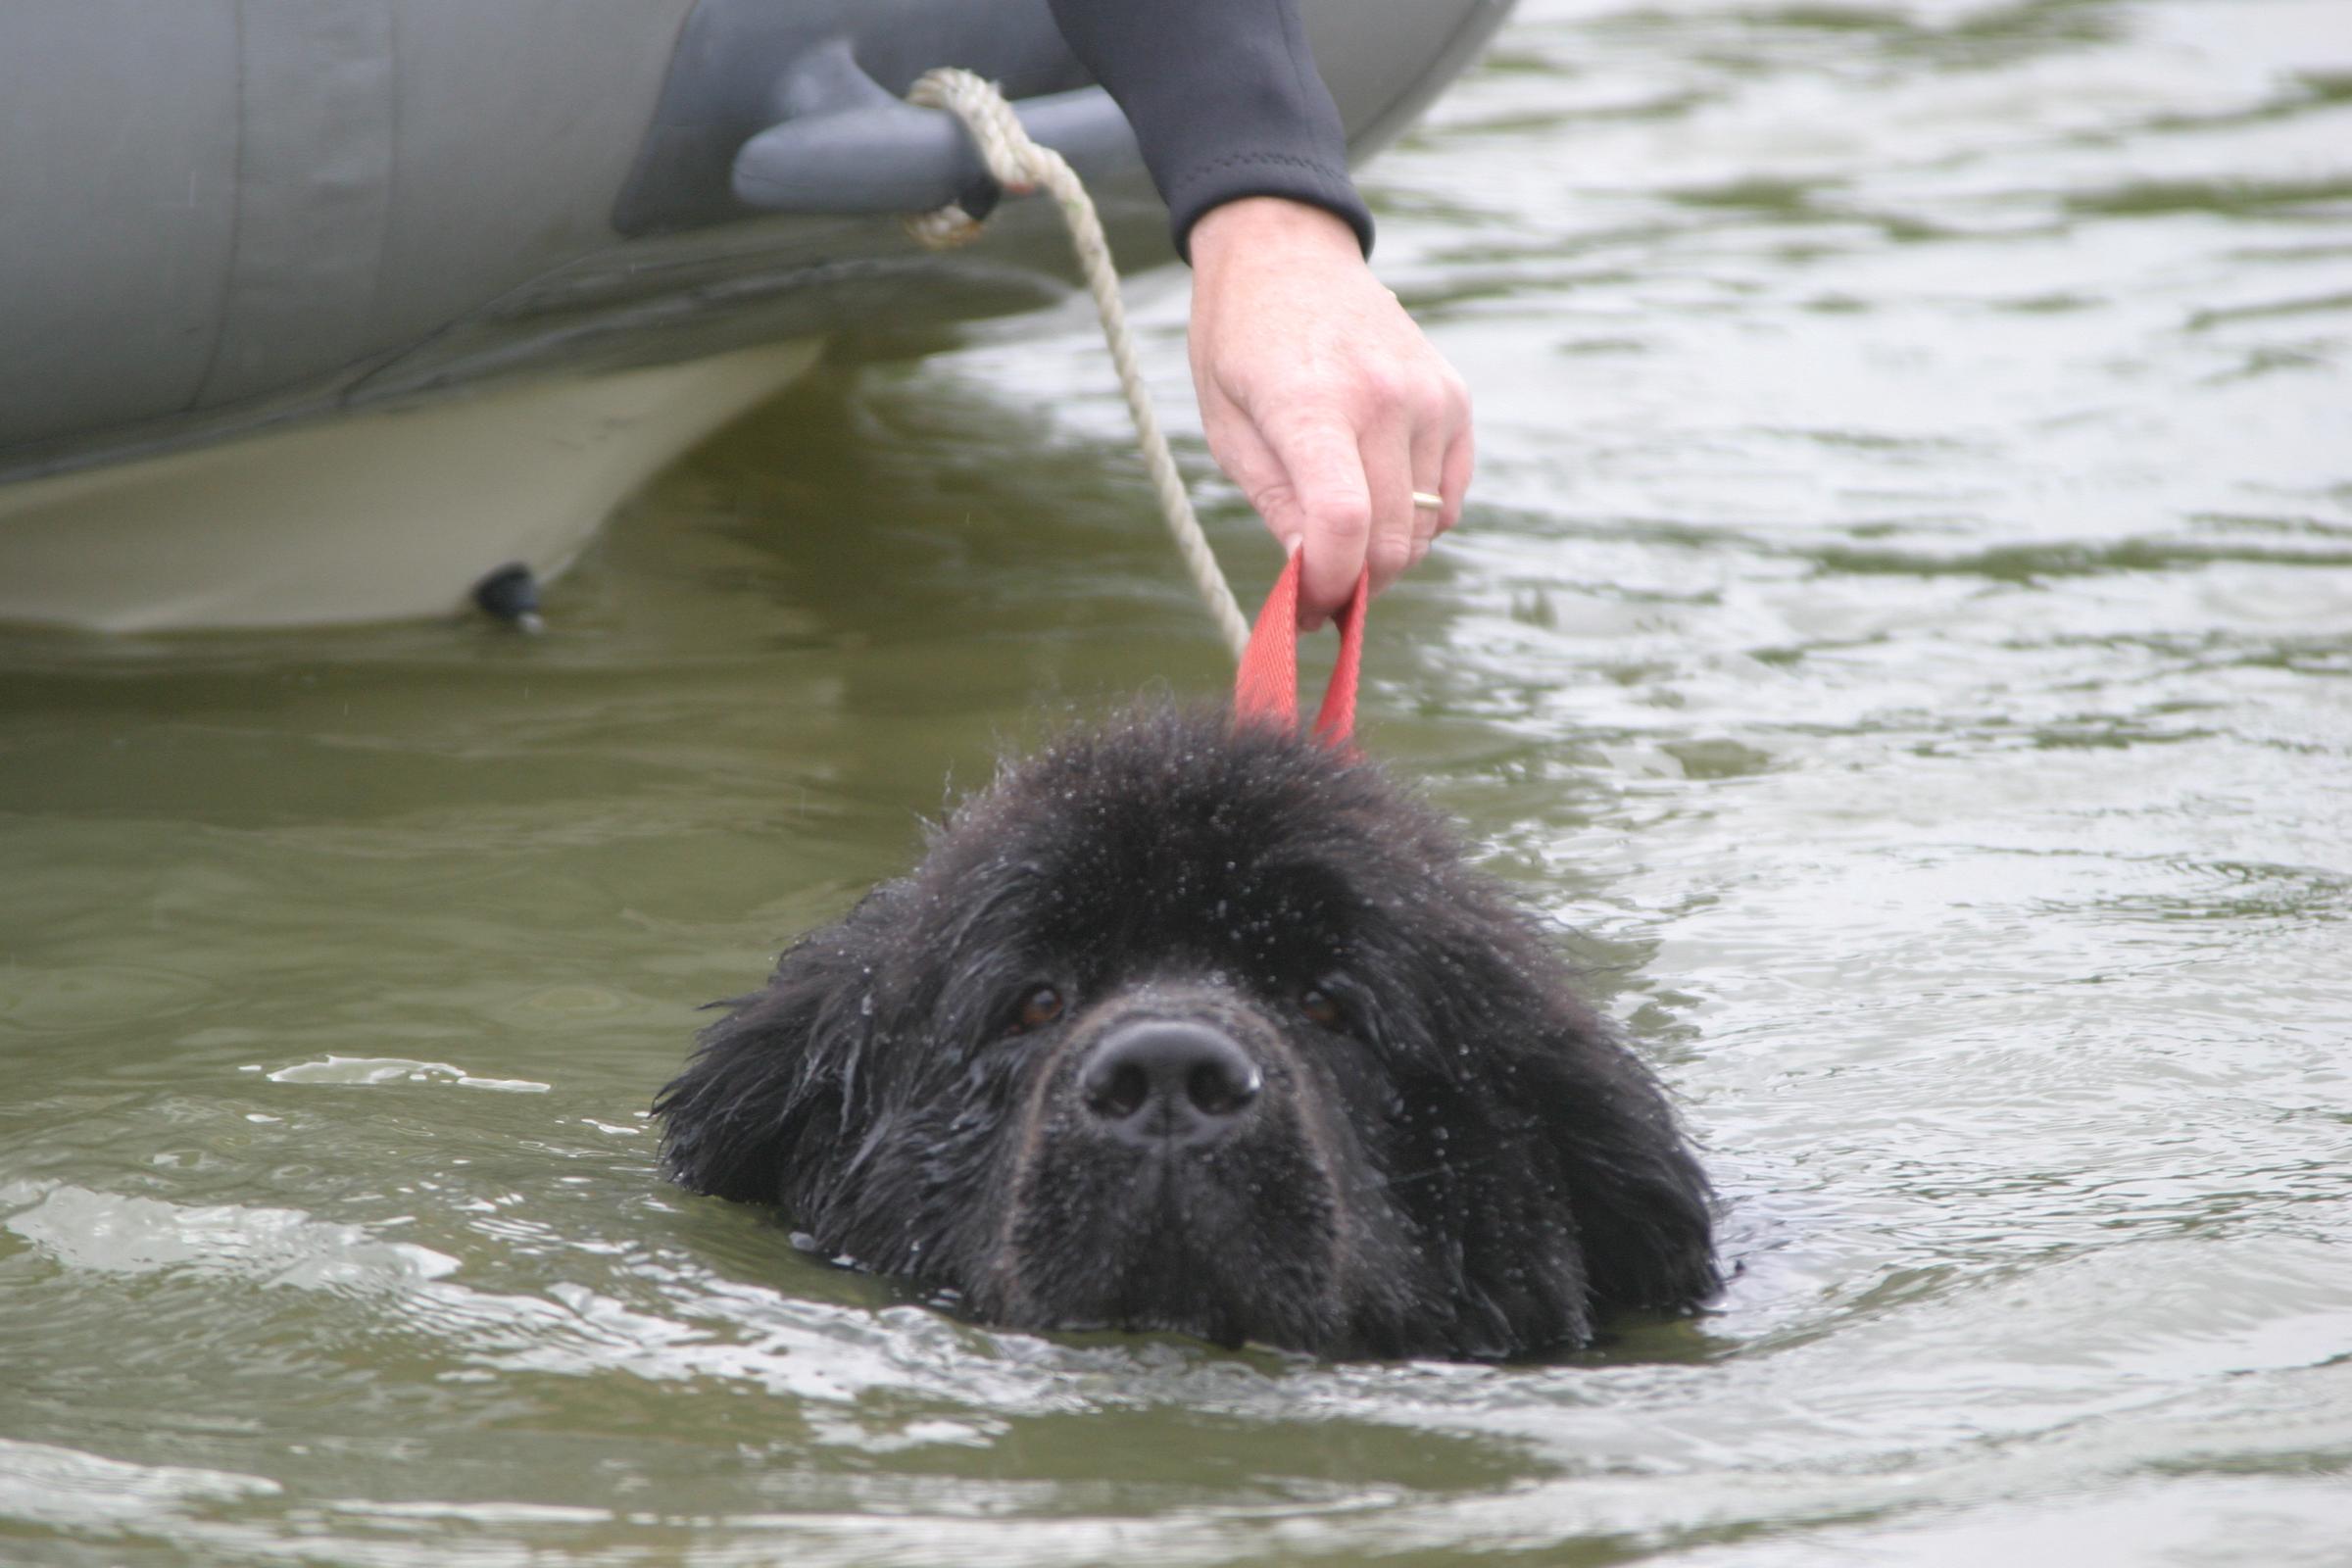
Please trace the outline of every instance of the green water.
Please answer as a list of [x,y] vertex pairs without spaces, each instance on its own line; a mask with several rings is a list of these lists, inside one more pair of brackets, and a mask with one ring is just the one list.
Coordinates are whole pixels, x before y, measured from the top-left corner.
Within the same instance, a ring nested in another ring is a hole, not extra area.
[[[661,479],[554,592],[543,639],[473,624],[145,642],[0,632],[0,1556],[37,1564],[1651,1562],[1709,1564],[2352,1563],[2352,9],[2338,0],[1964,6],[1525,6],[1493,58],[1373,172],[1386,270],[1474,385],[1483,454],[1471,523],[1374,613],[1365,730],[1530,891],[1685,1103],[1723,1190],[1735,1282],[1717,1311],[1550,1367],[1335,1366],[1162,1340],[1021,1338],[965,1327],[795,1254],[761,1215],[663,1188],[641,1113],[711,1000],[753,985],[776,946],[907,861],[920,814],[1049,722],[1146,686],[1213,692],[1224,663],[1152,518],[1089,328],[1059,317],[794,396]],[[1189,459],[1245,599],[1263,589],[1272,556],[1193,443]],[[1163,405],[1185,408],[1178,299],[1145,307]]]

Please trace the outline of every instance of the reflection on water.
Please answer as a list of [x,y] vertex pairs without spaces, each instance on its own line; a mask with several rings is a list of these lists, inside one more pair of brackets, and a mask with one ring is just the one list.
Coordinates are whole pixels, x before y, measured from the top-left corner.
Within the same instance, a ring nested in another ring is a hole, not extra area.
[[[0,1558],[57,1563],[580,1561],[1067,1563],[1508,1556],[1570,1562],[2336,1561],[2352,1525],[2352,22],[2336,0],[1796,7],[1528,3],[1495,57],[1377,171],[1386,267],[1479,395],[1483,466],[1473,524],[1374,616],[1366,730],[1525,883],[1688,1105],[1724,1187],[1738,1278],[1719,1310],[1544,1367],[1326,1366],[1172,1341],[990,1334],[794,1253],[767,1217],[662,1188],[642,1112],[710,1000],[752,985],[778,944],[906,861],[920,814],[1052,720],[1146,686],[1213,692],[1222,658],[1152,520],[1090,327],[1057,320],[796,396],[663,478],[556,591],[542,640],[468,625],[149,642],[0,632]],[[1226,490],[1202,478],[1219,545],[1250,598],[1272,554]],[[1178,300],[1162,291],[1152,374],[1181,408]]]

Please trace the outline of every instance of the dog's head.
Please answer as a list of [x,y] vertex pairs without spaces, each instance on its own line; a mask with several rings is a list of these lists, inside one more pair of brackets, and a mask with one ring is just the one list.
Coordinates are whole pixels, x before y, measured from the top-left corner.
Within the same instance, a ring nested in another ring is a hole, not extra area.
[[1154,710],[1071,736],[1006,769],[939,830],[921,866],[786,953],[766,992],[737,1003],[660,1100],[669,1170],[690,1188],[781,1205],[826,1250],[956,1295],[980,1319],[1029,1328],[1148,1327],[1342,1354],[1510,1355],[1588,1339],[1596,1313],[1614,1307],[1686,1308],[1715,1286],[1705,1184],[1650,1077],[1570,994],[1557,958],[1497,884],[1468,868],[1449,831],[1371,765],[1263,727],[1229,728],[1222,715]]

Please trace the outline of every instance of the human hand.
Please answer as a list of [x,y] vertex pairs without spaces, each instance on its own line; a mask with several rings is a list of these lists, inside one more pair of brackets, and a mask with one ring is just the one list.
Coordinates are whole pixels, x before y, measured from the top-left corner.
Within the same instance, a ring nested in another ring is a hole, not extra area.
[[[1286,548],[1302,544],[1301,624],[1312,629],[1345,603],[1366,565],[1376,595],[1426,555],[1435,536],[1457,522],[1474,463],[1469,401],[1464,383],[1366,266],[1352,228],[1323,209],[1280,198],[1250,197],[1216,206],[1192,226],[1189,237],[1195,275],[1190,337],[1192,367],[1210,452]],[[1440,495],[1442,509],[1416,508],[1414,491]]]

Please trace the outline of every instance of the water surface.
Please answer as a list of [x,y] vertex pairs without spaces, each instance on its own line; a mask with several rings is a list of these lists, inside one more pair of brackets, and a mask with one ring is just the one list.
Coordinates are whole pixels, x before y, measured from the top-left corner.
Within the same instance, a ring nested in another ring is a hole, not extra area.
[[[1364,729],[1528,891],[1684,1103],[1722,1186],[1735,1283],[1716,1311],[1544,1367],[1338,1366],[1173,1341],[991,1334],[795,1253],[762,1215],[662,1187],[642,1113],[710,1000],[754,984],[779,944],[907,861],[918,816],[1046,725],[1144,688],[1214,692],[1223,659],[1152,519],[1090,326],[1059,317],[793,396],[660,480],[557,590],[541,640],[472,624],[145,641],[0,634],[0,1560],[68,1564],[1446,1562],[2344,1564],[2352,1555],[2352,13],[2339,0],[1778,6],[1529,2],[1491,60],[1372,174],[1385,270],[1474,384],[1483,455],[1472,523],[1375,613]],[[1273,554],[1192,442],[1188,460],[1245,599],[1266,583]],[[1146,306],[1162,404],[1185,409],[1179,296]]]

